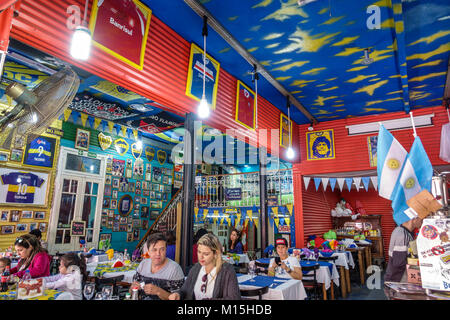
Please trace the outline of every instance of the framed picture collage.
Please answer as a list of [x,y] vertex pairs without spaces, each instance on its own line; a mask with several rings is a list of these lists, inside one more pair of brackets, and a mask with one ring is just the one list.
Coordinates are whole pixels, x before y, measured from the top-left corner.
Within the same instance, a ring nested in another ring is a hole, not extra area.
[[107,233],[112,232],[112,238],[115,232],[127,232],[126,236],[127,242],[139,241],[141,235],[145,233],[171,198],[173,181],[173,169],[160,167],[148,162],[144,162],[140,159],[128,158],[124,160],[114,158],[110,158],[107,162],[103,203],[101,221],[101,233]]

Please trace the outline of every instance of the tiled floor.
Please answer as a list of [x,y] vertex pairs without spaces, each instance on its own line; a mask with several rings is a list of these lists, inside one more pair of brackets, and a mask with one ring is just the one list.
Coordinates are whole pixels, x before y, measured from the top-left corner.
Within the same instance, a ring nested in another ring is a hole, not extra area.
[[[354,281],[351,276],[352,282],[351,292],[345,300],[387,300],[383,289],[384,287],[384,272],[382,272],[380,279],[379,289],[368,289],[368,284],[366,281],[365,285],[360,285],[358,281]],[[342,300],[342,297],[337,298]]]

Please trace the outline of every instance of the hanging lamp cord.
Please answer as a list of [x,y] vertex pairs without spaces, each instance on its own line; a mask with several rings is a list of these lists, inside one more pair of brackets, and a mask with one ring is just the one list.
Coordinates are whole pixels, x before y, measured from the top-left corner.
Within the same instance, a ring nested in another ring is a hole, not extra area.
[[258,99],[257,101],[258,91],[257,82],[259,79],[259,75],[257,71],[257,67],[255,63],[254,65],[254,80],[253,80],[255,83],[255,114],[256,122],[255,126],[257,129],[258,125]]
[[203,16],[203,24],[202,35],[204,40],[203,65],[203,96],[201,97],[205,97],[205,83],[206,65],[206,38],[208,34],[207,21],[207,16]]
[[292,147],[291,134],[291,129],[290,112],[290,100],[288,95],[287,97],[287,101],[288,117],[288,128],[289,132],[288,130],[289,142],[289,147]]

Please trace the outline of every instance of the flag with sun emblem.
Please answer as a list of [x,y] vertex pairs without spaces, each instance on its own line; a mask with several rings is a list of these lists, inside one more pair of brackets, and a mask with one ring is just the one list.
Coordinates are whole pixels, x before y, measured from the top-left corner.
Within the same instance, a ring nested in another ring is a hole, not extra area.
[[407,157],[397,185],[394,190],[394,194],[392,202],[393,214],[394,219],[398,225],[414,218],[418,215],[414,210],[407,205],[407,201],[425,189],[430,192],[433,173],[433,169],[430,161],[419,137],[416,137],[409,153]]
[[377,144],[377,158],[378,190],[381,197],[392,200],[394,195],[394,191],[403,168],[403,166],[407,156],[407,152],[404,148],[383,125],[380,125]]

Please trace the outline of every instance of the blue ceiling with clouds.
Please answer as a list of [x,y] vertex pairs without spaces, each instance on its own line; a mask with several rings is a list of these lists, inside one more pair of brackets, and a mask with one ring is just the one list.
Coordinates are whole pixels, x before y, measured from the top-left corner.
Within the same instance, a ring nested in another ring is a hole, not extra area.
[[[300,7],[295,0],[200,0],[203,5],[266,69],[278,81],[320,122],[335,119],[397,111],[406,111],[440,105],[443,97],[450,46],[450,1],[443,0],[317,0]],[[172,28],[188,41],[193,41],[202,47],[202,19],[181,0],[143,0],[152,10],[154,15]],[[254,88],[249,71],[253,68],[231,48],[210,26],[207,41],[207,52],[220,62],[223,69]],[[287,114],[286,99],[270,84],[264,80],[258,82],[258,93]],[[308,123],[307,118],[297,108],[291,108],[293,120],[300,124]],[[369,48],[369,57],[373,59],[373,64],[363,65],[364,48]],[[368,25],[376,25],[377,11],[366,10],[373,5],[379,10],[379,28],[369,29]]]

